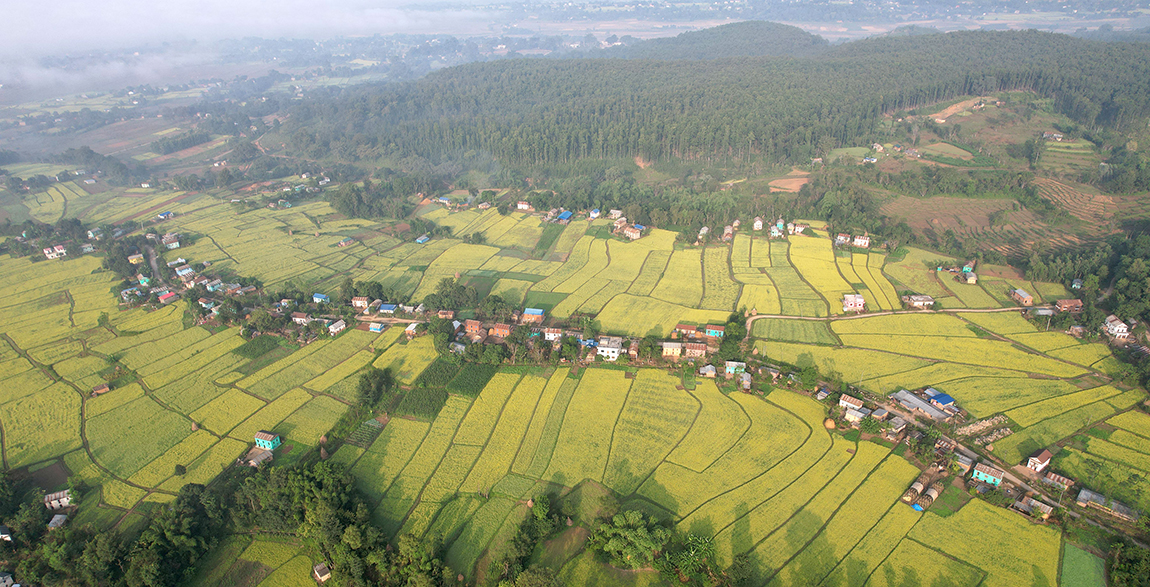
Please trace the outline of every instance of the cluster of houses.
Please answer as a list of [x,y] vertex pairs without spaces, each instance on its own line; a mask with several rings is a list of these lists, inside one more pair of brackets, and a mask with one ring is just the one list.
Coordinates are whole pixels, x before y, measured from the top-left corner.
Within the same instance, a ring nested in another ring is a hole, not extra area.
[[[47,525],[48,530],[53,530],[63,527],[66,523],[69,515],[75,507],[70,489],[44,495],[43,500],[44,507],[53,514]],[[14,538],[8,526],[0,524],[0,541],[12,543]],[[15,584],[11,573],[0,572],[0,586]]]
[[852,236],[845,233],[840,233],[835,236],[834,242],[834,246],[842,247],[843,246],[851,246],[857,248],[870,248],[870,239],[869,234],[858,235]]
[[[787,235],[803,234],[809,225],[800,223],[786,222],[781,217],[773,224],[765,224],[763,217],[754,217],[752,224],[752,231],[761,232],[766,228],[769,232],[769,238],[781,238]],[[740,229],[741,221],[736,218],[732,223],[724,226],[721,238],[722,242],[731,242],[734,237],[734,233]],[[710,227],[703,226],[698,233],[696,244],[702,243],[710,232]]]
[[[892,438],[903,432],[907,424],[905,419],[897,415],[892,416],[890,412],[882,407],[868,408],[862,399],[847,394],[843,394],[839,397],[838,406],[843,409],[843,419],[852,425],[857,427],[863,420],[869,418],[885,423],[885,435]],[[822,402],[828,397],[829,393],[826,389],[820,389],[816,394],[815,398]]]

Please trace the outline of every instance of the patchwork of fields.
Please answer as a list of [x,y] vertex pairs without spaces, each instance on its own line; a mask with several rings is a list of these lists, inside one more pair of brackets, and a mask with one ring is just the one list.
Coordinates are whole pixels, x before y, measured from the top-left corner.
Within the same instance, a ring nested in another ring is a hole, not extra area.
[[[373,505],[374,519],[391,535],[445,536],[448,565],[473,579],[526,512],[525,499],[551,489],[619,494],[625,506],[640,508],[685,530],[714,536],[720,563],[750,558],[758,585],[900,585],[942,581],[959,585],[1053,584],[1059,575],[1059,535],[976,500],[949,517],[914,512],[896,500],[918,471],[887,448],[829,433],[822,427],[825,406],[780,389],[765,397],[722,393],[711,381],[689,384],[662,371],[504,369],[483,386],[450,369],[447,383],[420,385],[441,366],[429,337],[402,342],[398,328],[378,334],[355,329],[301,348],[283,344],[261,357],[241,356],[239,330],[192,327],[183,301],[154,311],[119,309],[116,279],[91,255],[52,262],[0,258],[0,323],[0,423],[4,466],[37,469],[59,463],[97,488],[78,517],[99,527],[140,524],[151,507],[168,502],[185,483],[207,483],[245,451],[255,431],[268,428],[284,436],[279,462],[300,459],[347,412],[360,368],[391,367],[401,384],[437,392],[442,409],[428,413],[412,393],[371,446],[345,445],[332,457],[346,464]],[[519,212],[422,210],[423,217],[453,228],[455,238],[437,238],[424,245],[402,242],[381,222],[342,219],[323,201],[301,202],[289,209],[242,208],[208,195],[133,190],[112,198],[62,183],[24,200],[32,216],[48,223],[69,216],[100,223],[153,215],[158,206],[178,214],[157,229],[184,232],[185,246],[168,254],[210,264],[212,274],[258,278],[266,285],[333,293],[344,279],[371,280],[416,299],[432,292],[441,278],[457,276],[480,291],[545,309],[550,316],[594,315],[605,333],[666,336],[677,323],[723,322],[739,309],[767,315],[751,328],[759,356],[819,371],[880,394],[930,385],[955,397],[975,418],[1005,413],[1015,433],[994,443],[993,453],[1007,463],[1066,437],[1077,438],[1057,458],[1061,471],[1095,478],[1118,496],[1133,475],[1150,475],[1150,424],[1127,410],[1146,396],[1098,377],[1113,362],[1108,347],[1037,329],[1016,313],[923,313],[841,319],[841,295],[861,292],[872,312],[900,309],[899,294],[910,291],[934,295],[943,309],[1012,308],[1005,290],[1022,286],[1044,302],[1068,295],[1061,286],[996,277],[967,286],[934,269],[945,257],[915,249],[888,255],[833,250],[825,231],[773,241],[741,230],[730,245],[677,246],[674,233],[655,229],[634,243],[608,236],[609,220],[578,220],[561,227]],[[238,540],[224,548],[219,564],[257,582],[287,582],[303,563],[276,544]],[[580,554],[551,561],[569,584],[595,584],[607,570],[593,559]],[[987,556],[986,540],[1005,553],[1027,545],[1018,557]],[[660,582],[658,575],[640,572],[627,579],[637,584]],[[108,380],[115,390],[94,399],[88,391]],[[460,239],[482,233],[482,246]],[[335,245],[347,236],[357,240],[350,248]]]
[[[631,377],[621,370],[587,369],[577,377],[562,370],[497,374],[473,403],[455,395],[431,424],[394,419],[367,452],[350,456],[352,471],[373,498],[375,518],[389,533],[444,537],[451,569],[472,579],[503,548],[499,529],[517,523],[528,511],[525,500],[557,486],[575,487],[576,492],[594,493],[604,487],[617,493],[626,507],[637,507],[684,530],[714,535],[718,559],[724,567],[743,554],[751,559],[756,584],[902,584],[903,578],[924,572],[916,557],[950,555],[950,566],[933,571],[961,585],[1027,585],[1035,572],[1053,581],[1058,575],[1060,540],[1056,531],[1032,525],[1017,515],[975,501],[948,518],[915,512],[897,500],[919,471],[886,447],[830,434],[823,428],[824,407],[808,398],[780,389],[763,398],[741,394],[723,395],[710,380],[685,390],[678,379],[658,370],[639,370]],[[577,549],[559,557],[542,555],[569,585],[594,585],[604,570],[584,556],[571,556]],[[981,527],[995,528],[991,539],[1014,543],[1017,536],[1026,536],[1025,566],[1010,557],[990,556],[969,538]],[[639,572],[634,584],[662,583],[657,574]]]
[[[0,273],[10,277],[3,286],[5,303],[0,309],[6,329],[0,337],[0,402],[4,466],[37,469],[59,462],[98,490],[80,518],[101,526],[134,522],[140,512],[171,499],[185,483],[206,483],[245,452],[255,431],[269,429],[282,434],[290,448],[282,454],[289,462],[310,450],[347,410],[355,387],[341,384],[374,358],[369,348],[382,349],[381,361],[401,356],[414,363],[426,350],[413,351],[425,340],[398,342],[399,328],[379,334],[355,329],[297,350],[283,346],[277,361],[246,358],[233,352],[244,343],[236,327],[213,330],[188,325],[184,301],[153,311],[119,310],[112,273],[99,269],[99,259],[88,256],[57,263],[33,263],[26,259],[0,259]],[[112,392],[91,398],[93,386],[111,382]],[[174,474],[177,464],[187,469],[183,475]]]

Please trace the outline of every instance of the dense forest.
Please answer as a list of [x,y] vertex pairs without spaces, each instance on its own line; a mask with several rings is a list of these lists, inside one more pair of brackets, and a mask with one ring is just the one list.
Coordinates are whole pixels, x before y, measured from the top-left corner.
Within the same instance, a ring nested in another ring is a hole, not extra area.
[[418,156],[437,162],[477,151],[487,152],[504,165],[525,167],[590,158],[626,158],[698,160],[758,160],[774,163],[803,163],[838,146],[863,143],[874,135],[884,115],[955,97],[1011,89],[1028,89],[1053,98],[1057,110],[1087,128],[1122,129],[1150,114],[1150,46],[1098,43],[1055,34],[1023,32],[971,32],[871,39],[842,45],[809,57],[748,57],[705,60],[515,60],[467,65],[443,70],[415,83],[334,90],[329,97],[304,101],[293,108],[282,134],[290,154],[311,159],[334,158],[346,161],[367,161]]

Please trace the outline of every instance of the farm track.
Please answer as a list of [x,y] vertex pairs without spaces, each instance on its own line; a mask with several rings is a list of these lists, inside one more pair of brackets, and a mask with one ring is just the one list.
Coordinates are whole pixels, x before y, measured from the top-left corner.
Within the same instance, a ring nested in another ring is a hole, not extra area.
[[[87,420],[86,415],[87,399],[83,391],[72,382],[57,376],[54,371],[35,360],[25,350],[20,347],[5,333],[0,333],[1,337],[22,357],[46,375],[54,382],[66,384],[78,393],[81,399],[80,434],[83,448],[93,464],[110,478],[121,482],[129,486],[143,490],[148,494],[156,492],[174,495],[174,493],[159,490],[138,485],[120,477],[99,463],[92,453],[86,434],[86,428]],[[6,447],[3,446],[5,467],[7,462],[6,457]]]

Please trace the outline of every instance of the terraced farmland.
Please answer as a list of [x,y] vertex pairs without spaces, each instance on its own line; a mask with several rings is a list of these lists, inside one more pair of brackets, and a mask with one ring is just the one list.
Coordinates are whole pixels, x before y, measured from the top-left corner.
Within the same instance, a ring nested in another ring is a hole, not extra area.
[[[1045,575],[1057,577],[1060,543],[1057,533],[1044,528],[1029,529],[1021,517],[974,502],[950,518],[915,512],[897,500],[919,471],[885,447],[830,434],[822,427],[823,407],[806,397],[778,390],[764,399],[742,394],[722,396],[708,382],[691,392],[677,387],[678,379],[653,370],[639,370],[631,380],[618,371],[589,369],[577,379],[565,369],[538,376],[499,375],[470,407],[457,403],[442,413],[417,449],[423,428],[401,440],[385,432],[365,455],[396,453],[403,471],[379,483],[390,487],[374,514],[389,532],[428,536],[447,527],[471,527],[470,531],[446,533],[451,570],[472,579],[485,552],[502,548],[492,532],[478,529],[499,527],[504,519],[517,521],[526,511],[522,501],[554,483],[576,488],[572,495],[610,488],[626,503],[635,495],[647,500],[646,508],[681,529],[714,533],[717,557],[723,567],[742,555],[749,557],[755,584],[787,585],[802,577],[808,582],[831,584],[844,573],[882,578],[914,572],[913,558],[890,557],[891,552],[919,552],[924,542],[954,555],[951,579],[961,576],[1009,585],[1019,571],[1010,561],[984,556],[960,539],[972,524],[992,524],[1004,538],[1023,531],[1037,556],[1026,557]],[[576,585],[592,585],[610,570],[582,556],[559,559],[556,571]],[[353,469],[381,470],[378,459],[368,465],[353,464]],[[460,435],[435,435],[434,430],[459,427]]]

